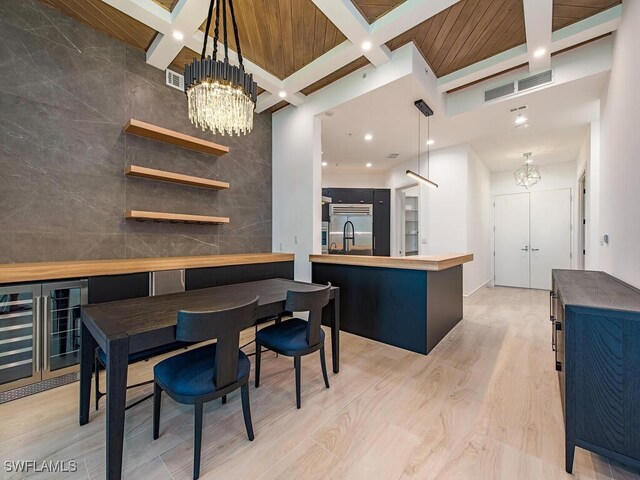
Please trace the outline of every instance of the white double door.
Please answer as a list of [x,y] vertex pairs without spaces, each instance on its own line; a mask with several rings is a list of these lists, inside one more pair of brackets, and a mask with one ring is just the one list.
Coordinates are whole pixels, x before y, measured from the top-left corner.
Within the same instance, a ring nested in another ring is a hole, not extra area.
[[551,290],[551,269],[570,268],[571,264],[571,189],[554,190],[522,193],[496,196],[494,209],[495,227],[495,244],[494,281],[495,285]]

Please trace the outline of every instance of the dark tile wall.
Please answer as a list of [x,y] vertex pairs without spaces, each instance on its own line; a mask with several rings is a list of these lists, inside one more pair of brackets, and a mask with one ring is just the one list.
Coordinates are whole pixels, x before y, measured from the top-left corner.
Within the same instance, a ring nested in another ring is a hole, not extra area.
[[[145,64],[145,54],[84,25],[35,0],[0,0],[0,263],[85,259],[265,252],[271,251],[271,115],[255,115],[253,132],[245,137],[214,137],[193,127],[188,119],[185,95],[165,85],[164,72]],[[230,146],[230,153],[218,158],[121,133],[124,124],[131,117]],[[230,189],[222,192],[123,176],[129,163],[231,182]],[[126,209],[148,210],[229,216],[232,223],[221,226],[139,222],[123,219]]]

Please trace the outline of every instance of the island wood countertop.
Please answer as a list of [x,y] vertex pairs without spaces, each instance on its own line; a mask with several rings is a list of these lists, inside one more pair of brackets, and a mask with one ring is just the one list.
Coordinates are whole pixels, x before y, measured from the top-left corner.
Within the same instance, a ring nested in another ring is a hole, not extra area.
[[47,280],[77,278],[168,270],[191,268],[217,267],[294,261],[294,255],[286,253],[259,253],[255,254],[241,254],[198,256],[150,258],[116,259],[29,263],[0,264],[0,284]]
[[348,255],[337,255],[325,254],[308,256],[311,263],[319,263],[358,266],[378,267],[404,269],[432,271],[441,271],[473,261],[473,254],[463,254],[426,255],[422,256],[396,257],[374,256]]

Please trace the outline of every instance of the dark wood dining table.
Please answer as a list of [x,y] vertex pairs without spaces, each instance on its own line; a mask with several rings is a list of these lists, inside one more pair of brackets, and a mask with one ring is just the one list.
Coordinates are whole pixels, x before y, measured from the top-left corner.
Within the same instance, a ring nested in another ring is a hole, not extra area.
[[[310,291],[322,286],[283,279],[263,280],[201,289],[159,296],[138,298],[91,305],[83,309],[81,332],[80,389],[79,423],[83,425],[88,424],[91,396],[91,388],[95,349],[98,345],[106,352],[107,398],[106,427],[106,478],[111,479],[121,479],[122,469],[128,359],[130,354],[174,343],[178,310],[211,310],[228,308],[259,296],[258,318],[264,318],[284,313],[287,290]],[[334,374],[339,372],[340,289],[332,286],[330,300],[323,313],[323,322],[331,327],[332,358]]]

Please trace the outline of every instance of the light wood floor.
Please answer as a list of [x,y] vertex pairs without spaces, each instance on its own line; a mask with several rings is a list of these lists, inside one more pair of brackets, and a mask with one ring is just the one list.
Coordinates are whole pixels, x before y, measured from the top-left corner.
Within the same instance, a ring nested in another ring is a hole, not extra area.
[[[205,408],[201,478],[212,479],[493,479],[640,479],[640,474],[578,448],[573,477],[564,472],[562,411],[550,342],[546,292],[499,288],[484,288],[465,301],[465,318],[428,357],[415,354],[347,334],[342,335],[341,373],[330,376],[331,390],[323,386],[317,355],[303,358],[303,409],[296,410],[292,360],[267,354],[263,356],[262,387],[251,390],[252,413],[256,435],[254,443],[246,439],[238,392],[230,396],[227,406],[214,401]],[[84,428],[77,425],[78,384],[73,384],[0,406],[0,460],[77,460],[81,469],[69,478],[104,478],[104,403]],[[143,403],[126,413],[125,477],[135,479],[191,479],[193,410],[177,404],[164,396],[160,440],[151,441],[151,402]],[[130,382],[151,377],[152,363],[142,363],[130,368]]]

